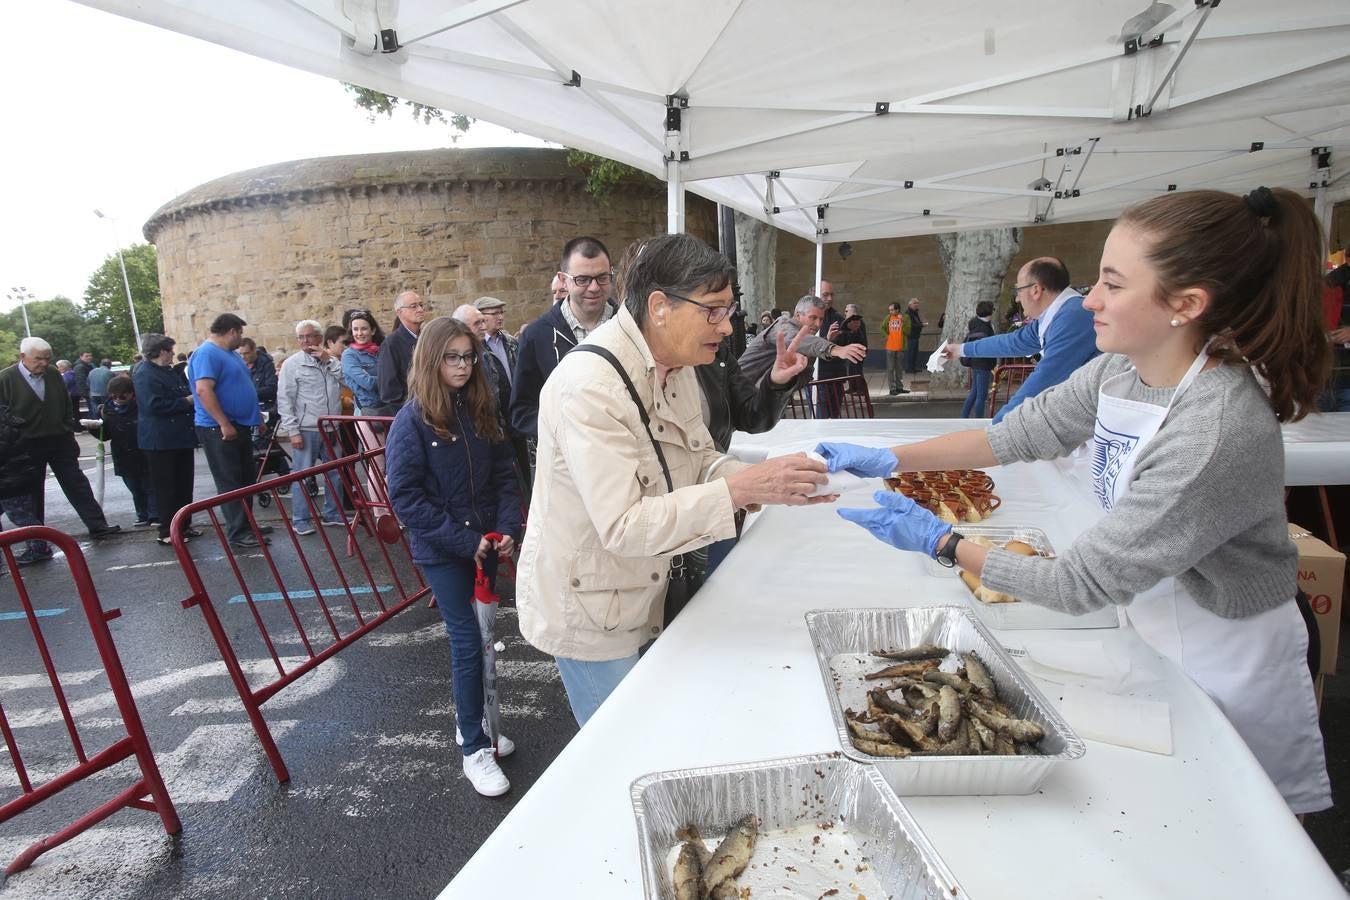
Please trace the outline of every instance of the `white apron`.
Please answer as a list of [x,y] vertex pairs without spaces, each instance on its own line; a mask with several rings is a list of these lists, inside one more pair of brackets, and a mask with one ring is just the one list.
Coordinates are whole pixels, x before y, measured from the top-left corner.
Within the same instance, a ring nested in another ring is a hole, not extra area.
[[[1307,667],[1308,632],[1292,596],[1296,586],[1289,585],[1290,600],[1254,616],[1236,619],[1223,618],[1199,606],[1174,578],[1168,578],[1134,598],[1128,608],[1128,621],[1153,648],[1179,665],[1214,701],[1237,730],[1295,814],[1330,808],[1332,801],[1312,682]],[[1118,397],[1135,375],[1133,370],[1108,379],[1100,387],[1092,456],[1093,488],[1103,508],[1108,513],[1129,488],[1138,454],[1163,426],[1169,411],[1202,370],[1209,356],[1202,350],[1164,407]]]

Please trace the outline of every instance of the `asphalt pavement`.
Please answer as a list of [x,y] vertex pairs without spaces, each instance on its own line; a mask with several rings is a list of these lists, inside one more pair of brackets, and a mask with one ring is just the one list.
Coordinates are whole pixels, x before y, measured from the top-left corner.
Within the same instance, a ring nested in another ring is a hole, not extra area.
[[[292,774],[288,784],[278,783],[244,714],[199,611],[180,607],[189,587],[169,548],[154,543],[152,529],[133,529],[130,496],[109,471],[104,500],[109,521],[123,525],[123,534],[92,543],[52,479],[47,486],[48,523],[79,538],[104,606],[122,611],[110,624],[152,745],[183,824],[181,836],[167,837],[154,813],[125,809],[44,856],[30,869],[0,882],[0,898],[187,897],[431,897],[445,886],[576,732],[554,665],[519,637],[509,579],[501,579],[499,682],[505,726],[519,749],[502,763],[513,789],[500,799],[477,796],[462,775],[454,734],[448,643],[437,612],[417,603],[277,695],[263,709]],[[120,724],[66,568],[60,558],[23,572],[87,752],[93,753],[121,735]],[[8,577],[0,581],[0,698],[34,781],[53,775],[74,763],[69,741]],[[120,790],[135,777],[134,764],[123,762],[0,826],[0,864]],[[255,634],[248,604],[227,601],[239,593],[226,560],[197,542],[199,567],[250,675],[264,677],[271,663]],[[1323,716],[1333,788],[1340,803],[1350,806],[1350,686],[1328,680]],[[1350,869],[1350,817],[1338,809],[1308,817],[1308,831],[1336,872]],[[876,415],[890,419],[958,415],[960,400],[881,401]],[[0,801],[18,795],[18,780],[7,762],[0,762]],[[196,498],[214,494],[205,460],[198,456]],[[276,646],[281,657],[299,657],[304,648],[293,638]],[[262,602],[275,623],[283,604]],[[276,521],[275,507],[261,514]]]

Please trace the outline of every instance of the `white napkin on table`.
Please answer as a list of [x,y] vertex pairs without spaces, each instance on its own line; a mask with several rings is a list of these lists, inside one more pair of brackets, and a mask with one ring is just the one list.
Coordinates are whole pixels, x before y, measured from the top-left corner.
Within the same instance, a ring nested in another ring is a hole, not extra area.
[[926,367],[930,373],[939,373],[943,371],[946,361],[942,354],[948,345],[948,341],[944,340],[935,350],[928,360]]
[[1086,687],[1068,684],[1041,685],[1043,690],[1080,737],[1170,756],[1173,751],[1169,703],[1113,694]]
[[[817,496],[827,494],[843,494],[849,491],[867,487],[871,487],[864,480],[851,473],[842,470],[836,472],[828,473],[826,483],[819,486],[810,496]],[[807,457],[818,462],[825,463],[824,457],[814,451],[807,451]]]

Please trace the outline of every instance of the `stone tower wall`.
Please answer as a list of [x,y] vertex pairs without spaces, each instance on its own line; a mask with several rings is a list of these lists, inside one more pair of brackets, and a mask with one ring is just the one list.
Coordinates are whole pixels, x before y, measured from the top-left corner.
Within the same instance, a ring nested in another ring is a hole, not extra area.
[[[199,344],[216,314],[235,311],[249,323],[246,332],[268,348],[294,349],[293,322],[307,318],[335,324],[349,308],[370,308],[387,331],[393,324],[393,296],[409,288],[423,294],[435,315],[449,315],[457,305],[490,294],[507,302],[506,328],[513,331],[543,311],[549,301],[549,286],[565,241],[582,234],[595,235],[609,247],[616,261],[630,241],[666,230],[665,185],[646,177],[622,183],[600,202],[584,191],[582,173],[566,164],[564,151],[528,149],[414,151],[410,152],[304,160],[238,173],[206,184],[168,203],[146,224],[145,233],[157,246],[166,330],[184,351]],[[688,231],[716,244],[715,205],[691,195],[687,205]]]

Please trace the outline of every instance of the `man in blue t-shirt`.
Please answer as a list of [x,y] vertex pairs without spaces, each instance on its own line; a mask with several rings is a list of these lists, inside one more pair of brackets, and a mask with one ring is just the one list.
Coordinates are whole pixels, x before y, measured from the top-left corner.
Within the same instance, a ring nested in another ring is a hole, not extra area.
[[[234,351],[240,346],[246,321],[236,315],[224,312],[212,322],[208,339],[194,351],[188,362],[187,377],[194,399],[196,429],[219,495],[255,483],[256,475],[252,451],[251,428],[261,422],[258,397],[247,363]],[[259,525],[256,534],[248,522],[252,499],[224,507],[228,539],[234,549],[251,549],[269,541],[265,535],[272,530],[271,526]]]

